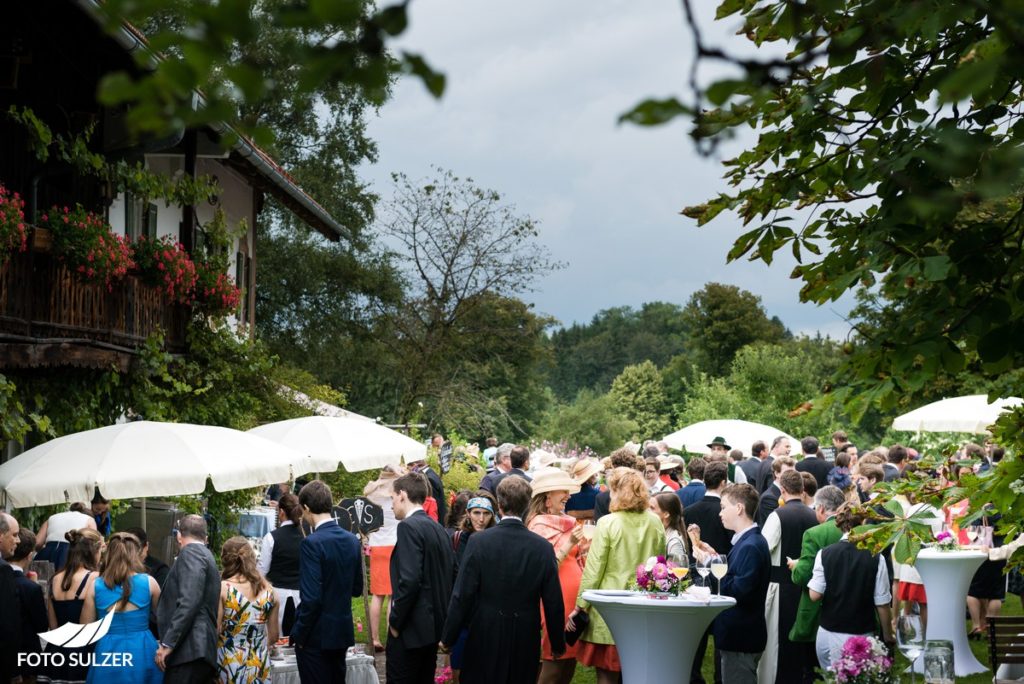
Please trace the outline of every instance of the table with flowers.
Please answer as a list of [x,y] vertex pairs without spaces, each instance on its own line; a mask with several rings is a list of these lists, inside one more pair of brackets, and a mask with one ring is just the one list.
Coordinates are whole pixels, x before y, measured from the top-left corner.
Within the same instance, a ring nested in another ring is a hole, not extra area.
[[723,596],[711,596],[704,600],[695,599],[690,595],[660,595],[624,590],[588,590],[582,596],[600,611],[614,637],[622,668],[623,684],[643,684],[654,682],[688,681],[695,650],[704,632],[717,614],[735,605],[735,599]]

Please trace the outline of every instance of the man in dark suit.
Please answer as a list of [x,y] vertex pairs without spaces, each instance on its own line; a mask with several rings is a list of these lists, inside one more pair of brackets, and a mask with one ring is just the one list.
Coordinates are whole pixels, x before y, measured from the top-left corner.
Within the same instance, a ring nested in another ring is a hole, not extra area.
[[788,457],[790,453],[791,446],[788,437],[780,435],[773,440],[770,455],[762,461],[757,474],[757,479],[754,485],[759,495],[763,493],[772,483],[774,479],[774,475],[772,469],[772,465],[775,459],[783,456]]
[[795,461],[787,456],[785,457],[780,456],[773,461],[772,465],[773,479],[772,483],[760,496],[754,520],[761,529],[769,515],[779,507],[779,500],[782,495],[782,490],[778,480],[783,472],[794,470],[795,466]]
[[[633,469],[638,469],[638,463],[636,455],[629,449],[624,447],[612,452],[609,457],[612,469],[620,467],[625,467]],[[610,491],[606,490],[598,493],[595,500],[594,519],[595,523],[604,515],[608,514],[610,503]]]
[[[906,448],[899,444],[893,444],[888,450],[886,455],[887,461],[883,463],[884,481],[887,482],[895,481],[901,477],[908,457],[908,453]],[[982,453],[982,470],[986,470],[985,465],[987,461]]]
[[427,478],[429,484],[431,489],[430,496],[434,497],[438,510],[438,521],[443,524],[447,517],[447,502],[444,492],[443,483],[440,476],[422,459],[417,461],[409,462],[408,465],[410,469],[423,475]]
[[757,477],[758,473],[763,457],[767,451],[767,447],[763,441],[757,440],[751,447],[751,456],[737,464],[743,471],[749,484],[756,485]]
[[498,447],[494,457],[494,468],[487,473],[480,481],[479,488],[488,491],[493,495],[495,491],[496,481],[505,473],[511,470],[510,456],[511,452],[515,445],[510,443],[504,443]]
[[301,681],[319,684],[344,684],[346,671],[346,650],[355,643],[350,599],[362,594],[361,544],[353,534],[340,528],[332,516],[333,499],[330,488],[321,480],[314,480],[303,486],[298,495],[304,521],[314,530],[300,543],[300,600],[289,639],[296,649],[296,661]]
[[723,680],[729,684],[757,684],[757,663],[767,643],[767,630],[765,616],[765,605],[770,575],[771,560],[767,542],[757,529],[753,519],[758,500],[757,493],[749,484],[727,486],[722,496],[721,518],[724,526],[734,532],[732,549],[729,553],[727,574],[720,580],[720,594],[736,598],[736,605],[718,615],[712,625],[716,643],[721,652]]
[[819,446],[818,440],[812,436],[807,436],[801,440],[801,447],[803,454],[802,460],[797,463],[796,470],[800,472],[808,472],[815,478],[818,488],[822,488],[828,484],[828,474],[833,466],[823,458],[818,456]]
[[496,527],[471,535],[452,597],[442,639],[444,649],[454,645],[462,628],[469,627],[461,679],[468,684],[517,684],[537,681],[540,655],[541,605],[553,654],[557,659],[564,651],[564,606],[553,547],[542,537],[528,530],[523,522],[530,504],[531,486],[521,478],[507,478],[497,488],[497,499],[502,518]]
[[530,468],[530,456],[529,451],[525,446],[517,445],[510,451],[510,461],[511,469],[494,479],[495,494],[502,481],[510,477],[518,477],[530,483],[531,477],[524,472]]
[[164,673],[164,684],[173,684],[206,681],[215,675],[217,667],[217,618],[220,595],[220,576],[214,557],[206,545],[207,527],[205,519],[198,515],[187,515],[179,520],[175,530],[180,550],[163,587],[157,609],[157,620],[161,643],[154,658]]
[[[34,555],[36,536],[29,530],[21,528],[19,532],[18,543],[10,559],[10,565],[14,573],[20,608],[21,637],[18,653],[27,655],[41,652],[40,641],[37,635],[49,629],[46,605],[42,589],[38,583],[25,575]],[[30,665],[22,659],[23,663],[18,668],[19,672],[26,681],[33,681],[37,668]]]
[[683,506],[685,515],[686,508],[694,504],[703,499],[706,491],[706,486],[703,480],[706,466],[706,461],[700,457],[696,457],[691,459],[687,466],[687,471],[690,481],[683,487],[675,492]]
[[396,479],[393,484],[392,505],[396,519],[400,521],[397,527],[397,540],[390,562],[390,574],[392,593],[388,640],[386,646],[386,678],[389,683],[431,684],[434,676],[438,646],[441,641],[454,571],[454,555],[445,529],[425,514],[422,507],[427,497],[427,488],[422,479],[410,474]]
[[[705,495],[702,500],[684,509],[684,518],[689,527],[696,526],[699,530],[699,538],[714,548],[717,553],[728,554],[732,547],[731,539],[732,534],[725,529],[720,518],[721,506],[721,494],[728,484],[726,464],[713,462],[706,465],[704,473]],[[710,626],[705,632],[698,645],[691,671],[690,684],[705,684],[701,669],[711,632]],[[721,684],[720,654],[716,644],[714,652],[714,682]]]
[[16,661],[18,647],[20,643],[22,630],[16,578],[12,567],[5,559],[11,557],[18,545],[20,529],[17,520],[7,513],[0,512],[0,616],[4,616],[0,620],[0,682],[7,683],[16,676]]

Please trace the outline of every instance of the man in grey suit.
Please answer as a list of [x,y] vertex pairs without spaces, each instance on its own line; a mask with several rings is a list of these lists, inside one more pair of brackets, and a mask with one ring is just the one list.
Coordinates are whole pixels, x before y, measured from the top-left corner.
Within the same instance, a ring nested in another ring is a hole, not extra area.
[[214,557],[206,546],[207,528],[205,520],[199,515],[187,515],[179,521],[176,530],[180,551],[166,579],[157,609],[157,620],[160,637],[160,644],[155,657],[156,662],[164,672],[164,684],[172,684],[210,681],[217,672],[217,645],[216,624],[220,591],[220,577]]

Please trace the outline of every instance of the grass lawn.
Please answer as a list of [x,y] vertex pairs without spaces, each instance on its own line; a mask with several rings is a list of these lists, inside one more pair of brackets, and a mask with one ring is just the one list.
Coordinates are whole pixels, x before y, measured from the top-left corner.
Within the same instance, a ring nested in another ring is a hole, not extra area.
[[[362,634],[356,633],[357,642],[369,642],[369,627],[364,615],[362,598],[352,600],[352,612],[355,620],[362,623],[364,630]],[[1019,615],[1023,613],[1020,599],[1016,595],[1008,594],[1003,606],[1002,614],[1011,615]],[[594,684],[596,680],[594,669],[579,666],[572,681],[575,684]],[[972,651],[981,663],[987,666],[989,662],[987,641],[970,641]],[[983,673],[957,679],[958,684],[990,684],[992,680],[992,672]],[[712,648],[709,647],[702,669],[706,682],[713,683]],[[897,668],[900,672],[907,667],[907,661],[898,653],[897,658]],[[909,674],[903,674],[900,679],[901,683],[910,681]],[[387,635],[382,617],[381,633]],[[917,676],[916,682],[923,681],[922,676]]]

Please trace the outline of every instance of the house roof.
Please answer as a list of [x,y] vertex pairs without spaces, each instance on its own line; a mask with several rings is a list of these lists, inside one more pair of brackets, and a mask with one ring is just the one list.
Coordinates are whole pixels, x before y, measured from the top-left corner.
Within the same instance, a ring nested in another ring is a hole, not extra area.
[[[351,231],[336,220],[318,202],[305,192],[285,170],[266,152],[260,148],[250,139],[225,121],[209,125],[213,131],[222,135],[228,135],[234,139],[231,152],[231,161],[258,189],[268,192],[305,222],[332,241],[337,241],[341,238],[352,239]],[[144,34],[127,22],[122,22],[119,31],[111,37],[129,53],[141,50],[155,63],[163,58],[149,46]],[[93,19],[102,24],[103,20],[99,0],[75,0]],[[202,94],[197,92],[197,102],[202,103]]]

